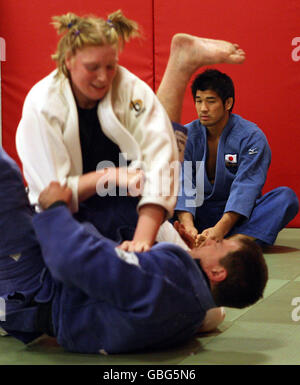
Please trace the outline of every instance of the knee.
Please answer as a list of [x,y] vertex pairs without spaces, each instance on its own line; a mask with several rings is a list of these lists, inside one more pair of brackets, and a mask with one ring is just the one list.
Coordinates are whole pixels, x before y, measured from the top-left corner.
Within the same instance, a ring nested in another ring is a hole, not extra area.
[[281,198],[281,202],[284,203],[287,209],[292,217],[296,216],[299,210],[299,202],[298,198],[296,194],[291,188],[284,186],[276,188],[275,190],[280,194]]

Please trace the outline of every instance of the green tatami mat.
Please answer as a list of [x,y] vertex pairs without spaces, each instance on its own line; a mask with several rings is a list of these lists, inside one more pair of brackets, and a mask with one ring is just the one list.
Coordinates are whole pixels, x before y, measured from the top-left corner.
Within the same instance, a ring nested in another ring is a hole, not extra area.
[[265,250],[265,255],[269,270],[269,281],[263,299],[256,304],[248,308],[239,310],[226,308],[226,319],[216,332],[199,336],[185,345],[178,348],[166,351],[143,354],[135,354],[108,356],[87,355],[68,353],[55,344],[55,340],[48,338],[44,338],[30,346],[25,346],[10,336],[0,337],[0,364],[5,365],[90,365],[187,365],[236,365],[240,364],[259,365],[300,365],[300,229],[284,229],[279,235],[275,247]]

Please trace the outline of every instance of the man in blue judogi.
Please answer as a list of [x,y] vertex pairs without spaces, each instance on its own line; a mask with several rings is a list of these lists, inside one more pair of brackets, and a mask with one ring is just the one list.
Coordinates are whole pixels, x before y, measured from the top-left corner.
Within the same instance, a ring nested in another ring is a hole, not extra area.
[[[44,333],[56,337],[59,344],[69,351],[84,353],[119,353],[158,348],[166,348],[183,342],[195,335],[201,326],[207,312],[217,306],[245,307],[257,301],[262,296],[267,279],[267,268],[259,247],[248,240],[231,239],[219,242],[209,240],[189,253],[178,246],[167,243],[157,244],[145,253],[127,252],[119,248],[117,243],[103,237],[92,226],[87,226],[75,220],[68,208],[72,190],[53,181],[40,195],[40,203],[44,211],[34,216],[28,202],[20,172],[14,161],[0,148],[0,223],[1,227],[0,250],[0,294],[6,304],[5,320],[0,320],[0,327],[25,343],[29,343]],[[193,258],[200,259],[201,269],[196,265]]]
[[[197,76],[192,85],[192,92],[199,119],[187,124],[188,134],[182,170],[182,186],[176,207],[176,213],[180,222],[184,225],[188,233],[198,241],[209,238],[218,240],[233,234],[242,234],[266,244],[273,244],[280,230],[286,226],[297,214],[299,206],[296,194],[289,187],[278,187],[262,196],[262,191],[266,178],[271,159],[271,153],[265,134],[253,123],[248,121],[237,115],[232,113],[234,102],[234,86],[232,80],[225,74],[217,70],[210,69]],[[190,169],[186,166],[193,165]]]

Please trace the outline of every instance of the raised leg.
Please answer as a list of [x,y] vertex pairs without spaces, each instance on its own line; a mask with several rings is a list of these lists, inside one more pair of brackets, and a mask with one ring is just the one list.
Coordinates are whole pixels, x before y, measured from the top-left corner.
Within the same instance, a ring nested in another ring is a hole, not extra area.
[[171,120],[180,124],[182,107],[186,88],[191,77],[200,67],[220,63],[242,64],[245,59],[245,53],[237,44],[233,44],[225,41],[201,38],[186,34],[175,34],[171,43],[169,59],[167,65],[162,81],[158,90],[157,95],[167,112]]

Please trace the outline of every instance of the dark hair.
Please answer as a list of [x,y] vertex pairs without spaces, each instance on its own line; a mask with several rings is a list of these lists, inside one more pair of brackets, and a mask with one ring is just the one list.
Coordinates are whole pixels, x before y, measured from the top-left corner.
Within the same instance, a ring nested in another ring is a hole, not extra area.
[[234,85],[232,79],[227,75],[215,69],[209,69],[196,76],[191,86],[193,98],[195,101],[197,90],[205,91],[207,90],[211,90],[217,93],[217,94],[221,99],[224,106],[227,99],[231,97],[233,98],[233,102],[230,111],[231,112],[233,108],[235,100],[235,94]]
[[225,280],[217,283],[212,287],[212,294],[217,305],[238,308],[243,308],[253,304],[263,297],[263,293],[268,279],[268,270],[261,248],[253,241],[242,238],[244,239],[237,239],[241,246],[237,251],[229,253],[222,259],[220,260],[220,264],[227,269],[227,276]]

